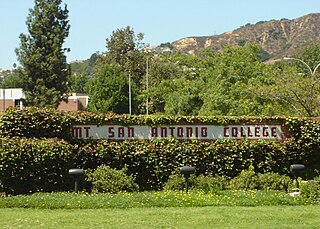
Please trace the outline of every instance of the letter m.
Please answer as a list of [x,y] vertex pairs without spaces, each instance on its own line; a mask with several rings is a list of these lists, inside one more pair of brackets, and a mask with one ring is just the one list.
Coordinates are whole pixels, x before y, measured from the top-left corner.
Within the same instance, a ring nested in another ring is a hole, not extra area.
[[80,127],[73,127],[72,130],[72,137],[81,138],[82,138],[82,128]]

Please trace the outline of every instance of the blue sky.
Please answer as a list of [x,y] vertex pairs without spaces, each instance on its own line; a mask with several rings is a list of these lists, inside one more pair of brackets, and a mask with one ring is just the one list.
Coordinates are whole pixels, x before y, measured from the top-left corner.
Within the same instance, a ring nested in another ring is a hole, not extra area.
[[[69,18],[71,27],[70,34],[64,46],[72,49],[67,55],[69,61],[88,59],[93,53],[106,51],[105,40],[110,37],[114,30],[128,26],[132,27],[136,33],[141,32],[145,34],[144,42],[151,45],[157,45],[167,42],[171,42],[185,37],[213,35],[231,31],[245,24],[274,19],[293,19],[311,13],[320,13],[320,0],[225,0],[219,1],[213,0],[111,0],[64,0],[69,10]],[[14,49],[20,46],[19,34],[27,32],[25,21],[29,12],[28,10],[34,6],[34,0],[0,0],[0,28],[1,32],[0,41],[0,69],[11,69],[14,62],[18,64]]]

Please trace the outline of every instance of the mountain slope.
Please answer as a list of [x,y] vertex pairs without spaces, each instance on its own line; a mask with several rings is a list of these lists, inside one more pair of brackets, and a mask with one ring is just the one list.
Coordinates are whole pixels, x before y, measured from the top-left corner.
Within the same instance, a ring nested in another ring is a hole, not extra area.
[[208,48],[217,51],[222,49],[225,44],[236,45],[242,45],[253,42],[257,43],[274,58],[278,58],[292,53],[299,50],[305,44],[311,42],[320,41],[320,13],[315,14],[309,14],[305,16],[291,20],[286,19],[278,20],[274,20],[263,22],[259,22],[254,25],[250,24],[239,28],[231,32],[227,32],[220,35],[184,38],[173,42],[172,45],[174,50],[193,54],[198,53],[203,48]]

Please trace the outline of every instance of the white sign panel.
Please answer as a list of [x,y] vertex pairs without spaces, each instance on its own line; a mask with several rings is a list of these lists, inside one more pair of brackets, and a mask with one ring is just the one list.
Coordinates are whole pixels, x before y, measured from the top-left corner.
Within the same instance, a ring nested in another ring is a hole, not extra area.
[[235,139],[252,139],[256,140],[260,139],[271,140],[282,140],[282,131],[280,125],[239,125],[225,126],[203,125],[176,125],[152,127],[150,126],[137,126],[105,125],[101,126],[91,125],[77,125],[72,127],[72,136],[76,138],[85,139],[99,139],[122,140],[146,140],[159,139],[174,138],[184,140],[213,140],[226,138]]

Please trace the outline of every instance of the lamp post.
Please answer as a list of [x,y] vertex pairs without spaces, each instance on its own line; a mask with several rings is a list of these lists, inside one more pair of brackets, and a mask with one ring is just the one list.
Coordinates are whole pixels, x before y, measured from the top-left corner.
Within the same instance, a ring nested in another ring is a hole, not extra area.
[[148,95],[149,85],[148,87],[149,83],[148,80],[149,68],[149,64],[148,59],[149,59],[147,55],[146,64],[146,90],[147,94],[146,98],[147,96],[146,101],[146,114],[147,116],[149,112],[148,111],[148,101],[149,99]]
[[297,58],[287,57],[283,57],[283,60],[295,60],[300,62],[304,64],[308,69],[309,70],[311,75],[314,76],[314,75],[316,71],[320,65],[320,63],[312,70],[310,66],[305,62],[302,60]]
[[129,70],[129,112],[130,116],[132,114],[131,107],[132,109],[131,100],[131,73]]
[[144,51],[146,54],[146,115],[150,114],[149,113],[149,54],[153,51],[150,49],[144,49]]

